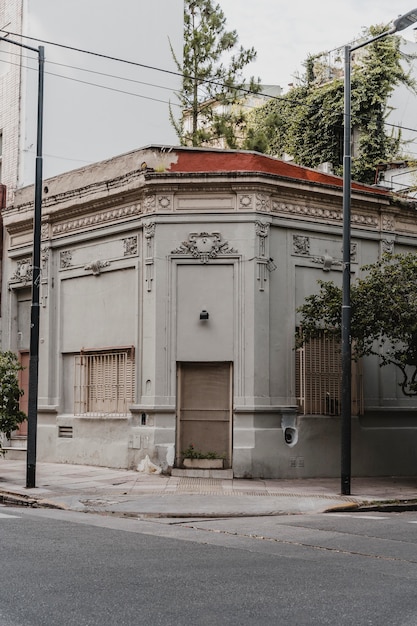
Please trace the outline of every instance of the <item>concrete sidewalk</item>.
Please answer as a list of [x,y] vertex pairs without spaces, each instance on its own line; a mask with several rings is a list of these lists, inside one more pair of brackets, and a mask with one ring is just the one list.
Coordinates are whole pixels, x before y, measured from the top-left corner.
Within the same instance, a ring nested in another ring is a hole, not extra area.
[[130,470],[120,470],[91,466],[45,463],[37,463],[36,489],[26,489],[26,461],[6,460],[0,458],[0,502],[127,516],[174,517],[216,517],[278,515],[322,512],[337,508],[357,508],[366,505],[381,507],[381,503],[399,502],[403,506],[417,509],[417,477],[403,478],[353,478],[351,486],[352,496],[340,496],[340,479],[305,479],[283,480],[193,478],[182,476],[149,475]]

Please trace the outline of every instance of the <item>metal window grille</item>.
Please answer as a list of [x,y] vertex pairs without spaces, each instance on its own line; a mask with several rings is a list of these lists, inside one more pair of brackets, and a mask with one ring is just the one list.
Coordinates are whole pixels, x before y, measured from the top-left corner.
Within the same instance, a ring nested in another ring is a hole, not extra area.
[[[335,338],[324,333],[320,337],[314,338],[297,350],[296,355],[296,389],[297,403],[302,414],[339,415],[341,408],[341,357],[340,342]],[[360,363],[352,363],[352,415],[362,414],[363,408],[362,373]]]
[[133,349],[115,349],[99,351],[83,352],[75,357],[74,413],[80,415],[84,414],[102,416],[115,414],[128,415],[128,407],[134,400],[135,365]]

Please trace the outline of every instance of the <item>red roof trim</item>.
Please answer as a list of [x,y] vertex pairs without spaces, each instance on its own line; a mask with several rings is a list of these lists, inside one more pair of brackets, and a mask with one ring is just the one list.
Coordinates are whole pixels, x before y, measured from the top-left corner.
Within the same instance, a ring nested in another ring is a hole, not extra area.
[[[175,148],[178,155],[178,161],[169,168],[171,172],[193,173],[202,172],[250,172],[267,173],[292,179],[340,187],[344,185],[341,177],[320,172],[275,158],[255,153],[245,152],[209,151],[190,149],[191,150]],[[354,182],[352,182],[352,188],[369,193],[388,195],[389,191]]]

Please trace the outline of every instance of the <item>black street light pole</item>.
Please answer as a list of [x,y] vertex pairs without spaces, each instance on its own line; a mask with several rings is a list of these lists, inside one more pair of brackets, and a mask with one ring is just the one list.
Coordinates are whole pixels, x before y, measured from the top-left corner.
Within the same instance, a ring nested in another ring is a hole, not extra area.
[[44,65],[45,60],[44,47],[40,46],[36,48],[11,40],[5,37],[0,37],[1,41],[35,52],[38,56],[38,98],[37,121],[37,134],[35,180],[34,201],[33,234],[32,279],[32,293],[30,339],[29,379],[28,402],[27,464],[26,477],[26,488],[32,488],[36,487],[36,453],[37,431],[38,395],[39,332],[40,290],[41,271],[40,267],[41,255],[41,216],[42,194],[42,177],[43,159],[42,152],[43,118]]
[[348,45],[344,47],[344,146],[343,167],[343,230],[342,234],[343,248],[342,317],[341,349],[342,355],[341,434],[341,494],[350,495],[351,489],[351,299],[350,295],[351,273],[351,134],[351,54],[356,50],[387,36],[403,30],[417,21],[417,8],[393,20],[393,27],[389,30],[354,46]]

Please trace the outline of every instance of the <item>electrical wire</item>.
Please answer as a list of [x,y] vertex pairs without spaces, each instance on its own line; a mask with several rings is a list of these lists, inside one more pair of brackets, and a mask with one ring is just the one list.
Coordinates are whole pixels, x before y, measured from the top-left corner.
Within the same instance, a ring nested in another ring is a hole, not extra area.
[[[0,32],[10,35],[20,37],[31,40],[85,54],[94,56],[151,70],[165,73],[182,78],[193,78],[191,75],[144,64],[137,62],[75,47],[57,43],[3,30],[0,29]],[[257,95],[268,99],[288,102],[292,105],[297,106],[309,106],[303,102],[296,100],[292,100],[285,96],[276,96],[259,92],[241,87],[238,90],[249,95]],[[83,68],[50,62],[52,64],[60,65],[72,69],[94,73],[105,76],[114,77],[106,73],[97,72],[93,70],[87,70]],[[385,125],[390,127],[417,133],[417,129],[414,129],[385,122]],[[229,87],[226,84],[208,79],[201,79],[201,83],[213,84],[222,87]],[[153,86],[166,89],[171,89],[160,85],[153,85]],[[122,91],[120,92],[130,95],[137,95]],[[250,105],[241,104],[245,107],[252,108]],[[130,80],[120,77],[115,77],[123,80]],[[362,123],[366,123],[366,119],[361,119]],[[367,118],[370,122],[372,118]],[[56,77],[61,75],[54,74]],[[100,85],[96,85],[92,85],[100,87]],[[111,88],[103,87],[111,90]],[[170,104],[168,101],[164,103]],[[339,50],[339,47],[334,50]],[[77,81],[79,79],[72,79]],[[181,107],[182,105],[175,105]]]
[[[23,38],[66,49],[72,51],[134,66],[152,70],[183,78],[192,78],[192,76],[179,72],[145,64],[100,53],[37,38],[23,35],[9,31],[0,30],[4,34]],[[45,72],[46,74],[60,78],[73,81],[82,84],[104,89],[111,91],[166,104],[180,108],[184,108],[180,104],[119,89],[51,72]],[[167,90],[173,91],[172,88],[118,76],[85,68],[47,61],[48,64],[64,67],[78,71],[82,71],[101,76]],[[284,101],[294,106],[309,106],[304,102],[297,100],[292,100],[285,96],[280,96],[257,92],[242,87],[237,90],[248,95],[255,95],[271,100]],[[395,129],[417,133],[417,129],[403,126],[385,121],[385,126]],[[218,81],[204,79],[199,82],[223,87],[228,86]],[[372,118],[362,118],[361,121],[365,125]],[[242,103],[242,107],[253,108],[248,104]],[[36,69],[27,67],[27,69]]]

